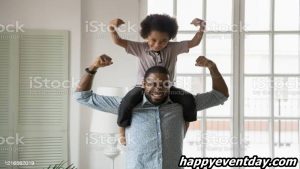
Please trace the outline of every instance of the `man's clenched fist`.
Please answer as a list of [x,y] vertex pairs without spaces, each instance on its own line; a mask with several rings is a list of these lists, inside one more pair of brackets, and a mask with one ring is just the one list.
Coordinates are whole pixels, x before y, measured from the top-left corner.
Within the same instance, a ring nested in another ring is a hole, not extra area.
[[113,64],[112,59],[108,56],[105,54],[102,55],[96,58],[93,62],[91,66],[94,68],[96,68],[96,69],[101,67],[105,67],[110,65]]
[[203,56],[199,56],[196,60],[196,64],[195,65],[197,66],[210,68],[216,64],[212,61]]

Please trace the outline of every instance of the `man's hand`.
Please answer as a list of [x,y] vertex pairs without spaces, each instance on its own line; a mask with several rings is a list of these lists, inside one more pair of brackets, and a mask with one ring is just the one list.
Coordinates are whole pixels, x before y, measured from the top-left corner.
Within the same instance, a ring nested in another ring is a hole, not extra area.
[[190,23],[193,24],[195,26],[200,26],[200,31],[205,31],[206,26],[206,22],[205,21],[198,18],[194,18],[196,19],[192,19],[194,20]]
[[212,87],[213,89],[218,91],[224,94],[225,97],[229,97],[228,87],[227,86],[224,80],[215,63],[212,61],[203,56],[199,56],[196,61],[196,66],[205,67],[209,69],[212,80]]
[[215,64],[213,61],[212,61],[203,56],[199,56],[196,60],[196,62],[195,66],[205,67],[210,68],[216,65]]
[[105,54],[102,55],[96,58],[93,62],[90,67],[94,70],[99,68],[101,67],[105,67],[110,65],[113,64],[112,59],[108,56]]
[[[104,54],[102,55],[97,57],[92,63],[89,67],[88,69],[91,71],[97,71],[98,68],[108,66],[112,64],[113,64],[112,59],[108,56]],[[95,76],[88,73],[85,73],[83,77],[81,79],[79,83],[76,88],[76,92],[86,91],[90,90],[92,86],[92,82],[94,77]]]
[[121,25],[125,23],[122,19],[118,18],[111,20],[109,24],[109,26],[110,30],[114,30],[114,29],[119,27]]

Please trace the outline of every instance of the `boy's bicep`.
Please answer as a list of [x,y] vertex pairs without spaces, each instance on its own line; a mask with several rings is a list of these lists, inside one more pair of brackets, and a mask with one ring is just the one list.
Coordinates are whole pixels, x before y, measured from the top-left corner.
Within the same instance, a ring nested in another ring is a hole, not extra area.
[[117,43],[117,44],[125,49],[127,48],[128,42],[127,44],[128,40],[124,39],[119,39]]
[[107,112],[115,114],[117,114],[118,108],[120,104],[122,98],[110,96],[104,96],[93,93],[93,91],[84,91],[82,92],[74,92],[74,97],[77,101],[78,102],[89,107],[96,109],[100,111]]

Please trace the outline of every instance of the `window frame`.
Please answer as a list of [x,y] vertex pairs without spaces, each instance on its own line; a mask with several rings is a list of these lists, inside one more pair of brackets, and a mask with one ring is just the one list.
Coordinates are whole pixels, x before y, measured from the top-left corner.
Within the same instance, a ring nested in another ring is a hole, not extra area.
[[[207,119],[231,119],[232,133],[232,137],[237,138],[238,143],[232,145],[232,156],[237,157],[243,157],[245,154],[245,145],[243,145],[245,137],[245,132],[244,128],[245,120],[269,120],[269,143],[269,150],[273,159],[275,155],[275,135],[274,126],[275,120],[298,120],[298,130],[300,129],[299,120],[300,122],[300,117],[278,117],[274,116],[274,79],[277,77],[300,77],[300,73],[296,74],[275,74],[274,67],[274,41],[276,35],[297,34],[299,35],[299,44],[300,42],[300,29],[297,31],[293,30],[281,31],[275,30],[275,0],[270,0],[270,29],[263,31],[254,31],[248,30],[246,31],[241,29],[245,23],[245,0],[232,0],[232,24],[234,24],[236,29],[231,31],[222,31],[218,32],[214,31],[207,31],[204,35],[201,43],[203,43],[203,53],[206,54],[206,34],[232,34],[232,72],[228,74],[223,74],[224,76],[228,76],[232,78],[232,93],[230,93],[230,97],[232,97],[232,116],[226,117],[207,117],[205,109],[202,114],[202,116],[198,118],[201,122],[201,129],[204,134],[207,132],[206,125]],[[245,90],[244,86],[246,77],[266,77],[271,79],[271,105],[270,114],[266,117],[248,117],[244,116],[244,102]],[[258,34],[269,35],[270,48],[271,70],[270,74],[245,74],[244,68],[245,54],[245,35]],[[203,83],[205,91],[206,89],[206,78],[208,75],[207,70],[204,69],[202,74],[194,74],[184,73],[175,75],[184,76],[203,76]],[[202,0],[203,4],[202,15],[205,21],[207,17],[207,0]],[[177,0],[173,0],[173,16],[177,17]],[[202,148],[202,155],[206,157],[206,143],[201,139]],[[197,31],[187,31],[179,30],[177,34],[194,33]],[[300,151],[300,145],[299,147],[299,153]],[[300,17],[300,10],[299,15]]]

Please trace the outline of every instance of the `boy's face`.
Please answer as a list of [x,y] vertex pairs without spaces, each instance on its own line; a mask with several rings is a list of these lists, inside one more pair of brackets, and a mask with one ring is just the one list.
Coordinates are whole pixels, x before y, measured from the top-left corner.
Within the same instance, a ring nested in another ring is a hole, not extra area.
[[148,37],[147,36],[148,43],[150,50],[157,51],[159,51],[166,47],[170,39],[169,38],[168,34],[164,32],[155,31],[151,31]]

